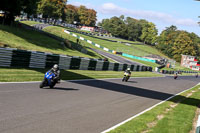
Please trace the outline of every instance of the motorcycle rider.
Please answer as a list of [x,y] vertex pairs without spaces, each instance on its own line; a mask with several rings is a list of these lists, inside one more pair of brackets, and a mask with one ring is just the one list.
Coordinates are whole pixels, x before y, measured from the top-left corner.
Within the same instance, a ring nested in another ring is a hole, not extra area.
[[174,78],[175,80],[178,76],[178,74],[177,70],[174,74]]
[[195,76],[196,76],[197,79],[198,77],[198,71]]
[[55,65],[49,70],[55,74],[54,82],[55,81],[57,83],[61,82],[60,81],[60,70],[58,65],[57,64],[53,64]]
[[127,68],[124,73],[132,74],[131,73],[130,68]]
[[[130,76],[131,74],[130,68],[128,68],[124,71],[124,75],[125,77],[127,72]],[[126,79],[124,78],[121,80],[124,81]]]

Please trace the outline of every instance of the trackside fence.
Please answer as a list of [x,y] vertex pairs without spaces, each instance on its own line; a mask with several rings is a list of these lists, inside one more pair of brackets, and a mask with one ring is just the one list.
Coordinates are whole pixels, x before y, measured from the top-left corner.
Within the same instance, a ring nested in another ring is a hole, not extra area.
[[102,70],[108,71],[106,70],[115,71],[123,71],[127,69],[128,67],[133,71],[152,71],[152,67],[137,65],[122,64],[109,62],[96,59],[87,58],[72,56],[62,55],[49,53],[34,51],[21,50],[13,48],[1,48],[0,46],[0,67],[9,67],[30,68],[50,68],[55,64],[59,64],[61,70],[62,69],[66,69],[85,70],[91,70],[104,71]]
[[173,73],[178,72],[178,74],[185,73],[199,73],[196,71],[187,71],[181,70],[177,71],[163,70],[160,72],[163,74],[175,74]]

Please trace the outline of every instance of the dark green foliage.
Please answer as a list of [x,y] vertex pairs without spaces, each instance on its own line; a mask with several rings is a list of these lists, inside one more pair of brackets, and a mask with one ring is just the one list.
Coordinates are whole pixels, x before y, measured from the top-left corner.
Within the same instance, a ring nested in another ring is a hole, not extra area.
[[193,33],[189,33],[185,31],[183,31],[177,30],[177,27],[172,25],[173,26],[168,27],[163,31],[162,32],[158,38],[157,45],[156,47],[163,52],[163,53],[179,62],[180,62],[181,58],[181,54],[187,55],[198,56],[199,56],[199,53],[200,39],[197,35]]
[[66,5],[67,0],[40,0],[40,3],[39,1],[37,12],[38,10],[38,14],[43,14],[43,17],[46,18],[52,18],[54,19],[65,18],[64,10]]
[[26,14],[31,15],[35,13],[36,12],[37,2],[40,0],[1,0],[0,9],[1,10],[5,12],[4,17],[5,22],[9,24],[10,22],[14,21],[14,17],[21,14],[21,12],[28,13]]
[[119,16],[121,17],[117,17],[115,16],[109,19],[103,19],[101,23],[98,24],[99,26],[103,26],[102,27],[113,35],[117,37],[119,37],[130,40],[138,41],[142,41],[150,45],[155,44],[155,43],[157,36],[157,30],[154,24],[149,22],[145,20],[138,20],[130,17],[124,18],[124,15]]

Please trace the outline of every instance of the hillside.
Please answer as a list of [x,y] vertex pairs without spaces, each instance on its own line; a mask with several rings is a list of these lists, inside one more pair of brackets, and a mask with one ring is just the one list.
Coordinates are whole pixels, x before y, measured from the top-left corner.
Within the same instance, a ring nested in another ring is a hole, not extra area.
[[[19,49],[30,50],[46,52],[49,52],[57,54],[63,54],[67,55],[84,57],[93,58],[103,58],[102,56],[92,51],[89,51],[88,54],[85,54],[73,49],[70,49],[62,46],[60,42],[45,35],[41,34],[41,33],[36,31],[23,29],[23,28],[0,25],[0,46],[2,47],[6,46],[7,47],[17,48]],[[30,22],[28,23],[35,24],[31,22]]]
[[[92,41],[102,46],[119,52],[123,52],[129,54],[137,56],[146,56],[152,54],[161,55],[159,56],[165,57],[167,57],[158,51],[158,50],[151,46],[143,44],[140,42],[129,41],[129,40],[111,38],[108,40],[111,40],[118,41],[120,42],[114,42],[104,40],[97,38],[96,38],[89,36],[77,33],[74,34],[81,36],[83,36],[82,37]],[[62,31],[65,28],[58,26],[50,26],[43,29],[43,30],[50,33],[54,34],[58,36],[69,40],[73,42],[76,42],[76,38],[67,34]],[[93,45],[85,43],[86,42],[82,41],[81,42],[82,45],[94,48],[98,48],[93,46]],[[24,23],[30,25],[37,24],[37,22],[35,23],[31,21],[21,21]],[[130,45],[130,46],[123,44],[125,43],[120,43],[121,40],[129,43],[136,43],[136,44],[131,44]],[[140,43],[142,44],[137,44],[137,43]],[[67,30],[69,29],[67,28],[66,28]]]
[[[104,47],[121,52],[122,52],[137,56],[145,56],[153,54],[159,55],[162,57],[168,58],[153,47],[148,45],[140,44],[132,44],[128,46],[123,43],[117,42],[112,42],[93,37],[81,34],[75,33],[76,34],[94,42]],[[79,51],[66,48],[63,49],[63,48],[58,41],[51,39],[55,41],[53,46],[51,45],[42,45],[41,42],[37,39],[34,40],[36,40],[40,42],[39,45],[36,42],[36,45],[31,44],[30,46],[29,42],[31,41],[26,42],[27,44],[22,43],[18,46],[13,45],[16,43],[8,43],[4,40],[3,42],[2,39],[4,37],[0,37],[0,41],[1,43],[8,44],[9,46],[18,48],[23,49],[28,49],[54,53],[61,54],[65,54],[75,56],[87,57],[92,58],[105,58],[101,56],[94,52],[89,49],[86,49],[89,51],[87,55],[79,52]],[[53,34],[59,37],[69,40],[72,44],[76,43],[77,39],[77,38],[67,34],[63,32],[64,27],[56,26],[50,26],[43,29],[45,31]],[[160,65],[157,64],[129,58],[131,60],[135,61],[154,68]],[[22,35],[26,38],[28,38],[31,40],[30,37],[37,36],[36,34],[39,34],[40,38],[41,37],[45,35],[40,35],[40,33],[33,31],[28,31],[29,33],[24,33],[27,35]],[[101,50],[103,50],[99,48],[84,41],[80,40],[80,44],[84,47],[87,48],[87,47]],[[27,21],[23,21],[23,23],[30,25],[38,24],[38,22]],[[179,69],[190,70],[185,68],[184,68],[177,64],[175,69]],[[117,41],[126,41],[130,43],[139,43],[122,39],[117,39]],[[45,37],[49,39],[41,39],[47,41],[46,44],[49,44],[48,40],[52,38]],[[109,38],[112,40],[116,41],[116,39]],[[26,30],[21,31],[21,29],[19,30],[22,32],[26,31]],[[15,30],[11,31],[14,32],[14,31]],[[24,39],[27,40],[29,40],[28,39]]]

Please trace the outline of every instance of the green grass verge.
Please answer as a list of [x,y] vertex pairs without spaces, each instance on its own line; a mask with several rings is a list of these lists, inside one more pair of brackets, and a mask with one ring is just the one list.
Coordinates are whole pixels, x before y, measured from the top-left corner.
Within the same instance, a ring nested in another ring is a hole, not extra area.
[[[142,132],[155,133],[188,133],[191,131],[193,122],[193,118],[195,117],[195,114],[197,107],[200,103],[200,91],[199,89],[200,85],[197,86],[161,104],[157,106],[151,110],[146,112],[145,113],[122,125],[114,130],[113,130],[108,133],[138,133]],[[190,97],[186,97],[189,93],[193,93]],[[175,105],[177,106],[172,106]]]
[[114,41],[122,42],[133,43],[139,43],[143,44],[143,43],[136,41],[132,41],[124,39],[116,38],[112,38],[108,37],[96,36],[95,34],[95,37],[102,38],[102,39],[106,39]]
[[[50,27],[46,27],[44,30],[44,31],[54,34],[58,36],[69,40],[74,43],[76,42],[76,37],[74,37],[63,32],[62,29],[64,28],[60,27],[54,26],[48,26]],[[135,59],[130,59],[132,58],[123,57],[125,58],[133,60],[133,61],[141,63],[147,66],[150,66],[154,68],[160,65],[157,65],[159,64],[143,61]],[[85,47],[88,47],[101,50],[103,50],[90,44],[84,41],[81,41],[81,45]],[[78,35],[86,37],[88,40],[88,36],[85,36],[81,34],[78,34]],[[150,46],[147,46],[145,47],[149,49]],[[95,40],[101,41],[103,40],[97,39]],[[123,46],[126,46],[122,44],[120,44]],[[111,60],[111,59],[109,60],[113,62],[115,62]],[[91,51],[89,48],[88,51]],[[154,49],[155,52],[155,49],[153,48],[150,49]],[[91,36],[90,39],[92,38]],[[129,46],[128,48],[130,49]],[[77,34],[76,32],[75,34]],[[94,37],[93,39],[95,39]],[[106,42],[108,42],[107,40]]]
[[12,48],[16,48],[26,50],[31,50],[45,52],[49,52],[57,54],[62,54],[67,55],[84,57],[95,58],[102,58],[102,56],[92,51],[89,51],[88,54],[84,54],[76,50],[67,48],[62,46],[59,41],[53,39],[36,31],[28,30],[22,28],[12,27],[8,26],[0,25],[0,47],[5,45]]
[[[63,27],[55,26],[51,26],[47,27],[43,29],[44,31],[55,35],[62,38],[69,40],[72,45],[76,43],[77,39],[77,38],[67,34],[68,33],[63,32]],[[88,55],[95,56],[97,56],[98,54],[90,49],[86,47],[88,47],[98,49],[98,48],[88,43],[84,41],[81,41],[80,39],[80,45],[82,45],[86,50],[87,48],[88,54]],[[108,60],[111,62],[116,62],[111,59]],[[100,58],[104,58],[103,56],[99,55],[99,59]],[[102,49],[99,48],[101,51]]]
[[31,26],[37,24],[42,24],[40,22],[30,21],[20,21],[20,22]]
[[107,41],[85,35],[77,33],[74,34],[81,36],[98,44],[109,49],[117,51],[122,52],[133,55],[138,56],[145,56],[151,54],[157,54],[163,56],[165,56],[153,47],[146,45],[136,45],[132,44],[131,46],[128,46],[124,44],[120,43]]
[[[14,68],[0,68],[0,82],[11,82],[30,81],[40,81],[43,79],[44,75],[45,72],[49,70],[47,69],[32,69]],[[83,79],[91,79],[110,78],[122,78],[123,74],[123,72],[121,71],[98,71],[80,70],[61,70],[61,79],[64,80]],[[150,72],[133,72],[132,75],[132,77],[156,77],[160,76],[160,75]]]
[[[165,55],[161,54],[158,50],[157,51],[154,47],[146,45],[135,45],[127,46],[123,44],[119,43],[106,41],[104,40],[98,39],[84,35],[76,33],[74,34],[76,34],[101,45],[105,47],[109,48],[113,50],[118,50],[116,51],[124,50],[125,53],[134,54],[132,55],[137,55],[142,56],[140,55],[157,54],[163,56]],[[45,28],[44,27],[44,31],[51,33],[59,37],[61,37],[70,41],[71,44],[76,43],[76,40],[77,38],[67,34],[62,31],[65,28],[58,26],[50,26]],[[153,67],[153,69],[158,66],[157,64],[149,62],[133,59],[130,60],[132,60],[143,64],[149,66]],[[103,50],[90,44],[84,41],[81,41],[80,39],[80,43],[84,48],[88,47],[96,49]],[[96,56],[92,50],[88,49],[87,48],[89,56]],[[32,23],[34,21],[23,21],[23,23]],[[109,59],[111,62],[115,62],[113,60]],[[99,56],[99,58],[104,58],[101,56]],[[70,53],[73,55],[73,52]],[[125,41],[124,39],[123,41]],[[130,42],[132,42],[131,40]],[[84,55],[83,57],[85,57]],[[129,59],[131,58],[127,58]]]

